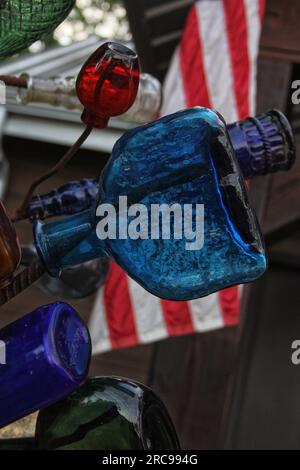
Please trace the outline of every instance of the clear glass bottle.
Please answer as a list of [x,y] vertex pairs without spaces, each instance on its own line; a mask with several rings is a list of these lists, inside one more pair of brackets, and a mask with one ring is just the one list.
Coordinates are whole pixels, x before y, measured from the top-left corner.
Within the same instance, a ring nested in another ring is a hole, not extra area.
[[[63,107],[67,109],[74,109],[83,110],[83,106],[77,96],[75,87],[76,81],[76,77],[59,77],[47,78],[31,77],[26,74],[21,75],[27,80],[27,88],[19,88],[17,96],[18,100],[23,104],[34,103],[45,103],[55,107]],[[133,104],[126,113],[122,114],[117,118],[141,124],[149,122],[157,118],[161,106],[162,98],[162,88],[159,80],[150,74],[142,73],[139,80],[139,86],[136,98]]]

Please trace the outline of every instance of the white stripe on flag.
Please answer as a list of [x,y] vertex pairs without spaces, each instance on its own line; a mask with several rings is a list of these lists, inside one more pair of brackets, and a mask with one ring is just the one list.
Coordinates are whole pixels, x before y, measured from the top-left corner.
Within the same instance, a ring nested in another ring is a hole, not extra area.
[[189,301],[188,303],[192,317],[194,326],[196,331],[202,332],[224,327],[224,323],[219,302],[219,298],[217,292],[206,297],[193,300]]
[[[196,3],[196,9],[203,52],[203,60],[205,71],[207,85],[211,102],[211,106],[220,112],[228,123],[235,122],[238,118],[234,93],[232,70],[227,39],[227,33],[223,8],[221,2],[216,7],[216,2],[206,0]],[[222,36],[225,40],[219,40]]]
[[95,354],[110,350],[112,349],[109,333],[108,327],[106,321],[105,305],[103,297],[105,288],[101,287],[97,294],[90,318],[89,325],[88,325],[91,337],[92,347],[92,353]]
[[165,116],[186,108],[186,104],[185,95],[182,77],[181,72],[178,46],[174,54],[164,83],[163,95],[164,99],[160,113],[161,116]]
[[250,61],[250,113],[252,116],[255,114],[256,106],[256,87],[257,65],[258,46],[260,37],[261,23],[259,15],[259,0],[244,0],[248,34],[248,53]]
[[162,339],[168,336],[161,306],[160,299],[156,297],[148,292],[128,276],[127,278],[128,282],[128,286],[133,307],[138,337],[141,343],[146,343]]

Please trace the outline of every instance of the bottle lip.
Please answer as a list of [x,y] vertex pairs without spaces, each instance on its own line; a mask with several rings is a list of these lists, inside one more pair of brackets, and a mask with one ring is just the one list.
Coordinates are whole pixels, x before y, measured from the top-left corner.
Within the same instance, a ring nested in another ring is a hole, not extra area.
[[56,369],[58,373],[69,381],[81,384],[86,379],[91,359],[91,338],[87,327],[77,312],[69,304],[59,301],[48,305],[49,319],[45,327],[44,334],[44,346],[47,353],[48,360]]
[[265,114],[269,115],[280,123],[280,127],[282,128],[286,141],[285,143],[288,156],[285,169],[288,170],[294,165],[296,158],[296,147],[294,135],[290,124],[286,116],[281,111],[276,109],[272,109],[272,110]]
[[55,265],[54,267],[49,253],[47,244],[46,239],[43,232],[43,226],[46,224],[40,220],[36,220],[34,224],[33,234],[34,240],[34,245],[36,249],[39,259],[45,269],[50,275],[54,277],[58,277],[60,273],[61,269]]
[[108,43],[107,41],[107,46],[110,50],[121,58],[129,58],[135,60],[139,59],[137,53],[122,43],[112,42],[114,41],[109,41]]

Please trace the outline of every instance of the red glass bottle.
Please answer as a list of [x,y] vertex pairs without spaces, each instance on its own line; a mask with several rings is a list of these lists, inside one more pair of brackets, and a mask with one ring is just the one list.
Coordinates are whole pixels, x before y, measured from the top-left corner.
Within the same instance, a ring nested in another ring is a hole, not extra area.
[[85,124],[98,128],[102,128],[106,127],[110,117],[120,115],[126,112],[132,105],[136,97],[138,89],[140,72],[137,54],[124,45],[112,42],[108,42],[99,47],[89,58],[82,68],[77,78],[76,85],[76,91],[79,99],[85,108],[82,115],[82,119]]
[[9,279],[11,278],[14,272],[18,267],[21,257],[21,252],[20,247],[15,229],[13,225],[7,215],[4,206],[0,201],[0,287],[4,286]]

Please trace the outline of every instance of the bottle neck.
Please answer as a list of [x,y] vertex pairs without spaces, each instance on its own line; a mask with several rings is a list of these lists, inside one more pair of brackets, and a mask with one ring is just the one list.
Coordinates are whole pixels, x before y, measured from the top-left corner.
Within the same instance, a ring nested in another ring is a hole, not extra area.
[[40,218],[43,219],[55,216],[70,215],[89,209],[95,201],[99,190],[98,179],[81,179],[83,180],[68,183],[46,194],[35,196],[30,200],[26,209],[26,217],[32,220]]
[[243,174],[246,179],[279,171],[286,171],[293,165],[295,158],[295,147],[293,133],[289,123],[285,116],[278,110],[273,110],[253,118],[249,118],[227,126],[227,128],[235,153]]
[[68,267],[83,263],[90,260],[105,255],[105,251],[106,241],[98,239],[96,231],[95,209],[91,209],[55,222],[45,224],[41,221],[37,221],[34,226],[34,237],[35,245],[39,258],[48,272],[52,276],[57,277],[62,269]]

